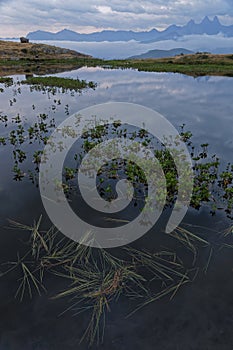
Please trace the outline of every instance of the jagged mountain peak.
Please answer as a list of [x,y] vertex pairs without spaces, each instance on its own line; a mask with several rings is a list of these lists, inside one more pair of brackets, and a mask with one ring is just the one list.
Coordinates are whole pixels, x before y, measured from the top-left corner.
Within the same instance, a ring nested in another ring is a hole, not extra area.
[[191,25],[195,24],[195,21],[192,19],[186,24],[188,25],[192,24]]
[[208,16],[205,16],[201,23],[211,23],[211,21]]
[[192,19],[186,24],[182,26],[179,26],[175,24],[170,25],[164,31],[159,31],[155,28],[148,31],[143,31],[137,32],[130,30],[103,30],[102,32],[98,32],[87,34],[78,33],[68,29],[64,29],[57,33],[53,33],[42,31],[36,31],[28,34],[27,37],[31,40],[62,40],[98,42],[108,41],[112,42],[117,41],[126,41],[134,40],[146,43],[164,40],[176,40],[180,37],[190,35],[200,35],[204,34],[211,35],[215,35],[221,33],[228,37],[233,37],[233,26],[225,26],[221,24],[218,17],[216,15],[212,20],[206,15],[199,24]]
[[219,20],[218,16],[215,16],[213,20],[214,23],[220,25],[221,25]]

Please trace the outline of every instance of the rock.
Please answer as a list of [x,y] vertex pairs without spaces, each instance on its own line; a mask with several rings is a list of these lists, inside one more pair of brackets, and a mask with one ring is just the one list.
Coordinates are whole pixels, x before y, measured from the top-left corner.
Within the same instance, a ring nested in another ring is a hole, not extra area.
[[20,37],[20,42],[23,43],[29,43],[29,39],[28,39],[24,37]]

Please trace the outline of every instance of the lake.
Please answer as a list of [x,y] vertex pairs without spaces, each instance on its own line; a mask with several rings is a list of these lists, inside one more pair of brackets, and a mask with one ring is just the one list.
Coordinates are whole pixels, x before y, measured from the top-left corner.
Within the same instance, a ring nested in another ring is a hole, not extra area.
[[[181,349],[190,350],[202,349],[231,350],[233,343],[232,329],[233,253],[231,249],[223,248],[224,244],[232,245],[232,236],[227,242],[221,234],[233,224],[223,210],[218,210],[212,217],[209,204],[205,203],[199,210],[190,207],[182,224],[210,242],[210,246],[200,245],[193,263],[193,254],[178,241],[163,235],[164,223],[167,219],[169,209],[165,210],[159,223],[144,236],[133,244],[134,249],[146,249],[154,252],[171,250],[183,260],[192,277],[188,283],[174,292],[173,298],[167,297],[149,304],[128,318],[125,317],[137,307],[137,302],[123,297],[116,303],[111,304],[111,312],[107,312],[104,342],[99,347],[94,344],[92,349],[140,349],[153,350],[157,348],[167,350]],[[0,123],[0,137],[7,137],[12,130],[18,130],[17,120],[11,123],[19,113],[22,124],[26,129],[36,121],[39,114],[46,114],[57,126],[70,115],[91,106],[107,102],[126,102],[139,104],[157,111],[164,116],[179,130],[182,124],[193,133],[192,143],[196,147],[208,143],[208,153],[220,158],[223,169],[233,160],[233,106],[231,102],[233,97],[233,79],[225,77],[203,77],[195,78],[179,74],[138,72],[133,70],[120,70],[84,67],[77,70],[56,74],[60,77],[76,78],[97,82],[96,90],[88,89],[79,93],[30,90],[30,86],[17,84],[25,76],[14,76],[14,86],[4,87],[4,92],[0,93],[0,114],[8,116],[8,121]],[[43,292],[41,297],[36,292],[32,299],[23,297],[22,303],[14,296],[20,283],[18,272],[15,269],[12,273],[1,278],[0,325],[0,350],[18,350],[87,349],[87,343],[79,342],[87,326],[89,314],[85,312],[73,318],[72,310],[60,315],[70,306],[65,299],[51,300],[54,295],[64,289],[64,281],[51,274],[46,277],[47,294]],[[21,181],[14,181],[14,147],[8,145],[0,145],[0,231],[0,244],[2,271],[5,271],[5,262],[16,261],[24,255],[28,234],[9,224],[9,219],[30,226],[42,216],[42,226],[45,231],[51,224],[43,207],[38,188],[28,176]],[[33,141],[21,147],[29,155],[37,149],[39,143]],[[33,169],[32,157],[28,156],[23,164],[23,169]],[[80,207],[79,196],[75,197],[76,207]],[[99,215],[93,214],[92,220],[99,220]],[[80,51],[88,52],[80,43]],[[117,45],[112,55],[119,49]]]

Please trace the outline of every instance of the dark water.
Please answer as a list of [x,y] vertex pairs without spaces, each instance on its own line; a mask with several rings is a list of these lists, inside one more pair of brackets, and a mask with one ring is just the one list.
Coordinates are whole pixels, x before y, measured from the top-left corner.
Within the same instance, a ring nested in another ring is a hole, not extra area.
[[[26,124],[30,124],[38,113],[47,113],[58,124],[67,117],[66,113],[68,104],[70,115],[86,107],[105,102],[113,101],[137,103],[156,110],[163,115],[177,128],[185,122],[187,130],[193,131],[193,144],[210,143],[209,152],[218,155],[225,164],[233,161],[233,106],[231,102],[233,95],[233,79],[221,77],[204,77],[195,79],[191,77],[175,74],[140,73],[132,70],[123,71],[117,70],[103,70],[99,68],[83,68],[79,70],[60,74],[62,76],[91,80],[98,82],[96,91],[86,91],[81,94],[51,94],[34,91],[30,92],[28,86],[21,86],[21,93],[16,92],[16,87],[6,88],[4,93],[0,93],[0,112],[14,118],[19,112]],[[203,247],[199,253],[196,267],[200,270],[194,281],[180,289],[174,299],[165,298],[160,301],[150,304],[126,320],[125,316],[135,307],[134,303],[122,298],[118,303],[111,306],[111,312],[107,314],[104,344],[99,345],[100,349],[190,350],[229,350],[233,348],[232,328],[233,324],[233,252],[229,249],[215,249],[207,272],[203,271],[210,251]],[[61,286],[52,277],[47,281],[48,295],[36,296],[31,300],[25,300],[21,303],[13,298],[17,288],[16,277],[14,273],[0,279],[0,350],[19,350],[88,349],[86,342],[79,344],[88,320],[88,315],[73,317],[72,312],[59,317],[58,315],[67,307],[65,300],[54,301],[49,299]],[[24,233],[15,229],[9,229],[9,218],[29,225],[43,213],[44,225],[49,225],[49,221],[45,214],[37,188],[28,180],[17,182],[12,180],[12,150],[5,146],[0,146],[0,250],[2,263],[17,260],[17,252],[22,250],[22,242]],[[207,207],[203,207],[200,211],[190,209],[185,218],[184,223],[193,225],[194,232],[204,231],[206,237],[215,240],[213,230],[220,232],[232,224],[221,211],[212,218]],[[156,237],[157,227],[133,245],[138,248],[145,248],[155,251],[160,250],[170,244]],[[10,122],[8,127],[0,126],[0,136],[6,135],[13,126]],[[182,247],[171,242],[172,247],[182,254]],[[61,99],[61,104],[54,103],[54,99]],[[11,106],[9,100],[17,99]],[[23,77],[13,77],[17,80]],[[56,110],[51,106],[56,104]]]

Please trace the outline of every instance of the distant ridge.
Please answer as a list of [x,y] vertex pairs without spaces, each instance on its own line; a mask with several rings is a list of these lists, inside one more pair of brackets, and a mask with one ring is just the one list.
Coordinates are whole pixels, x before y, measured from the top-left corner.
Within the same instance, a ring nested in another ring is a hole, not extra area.
[[159,49],[151,50],[149,51],[140,55],[132,56],[128,58],[130,59],[138,59],[157,58],[163,58],[172,57],[183,54],[192,54],[195,52],[182,48],[174,48],[176,49],[166,50],[157,50]]
[[101,32],[96,32],[88,34],[81,34],[70,30],[64,29],[64,30],[54,33],[39,30],[37,31],[28,33],[27,37],[31,40],[53,40],[59,41],[59,40],[63,41],[67,40],[68,41],[80,41],[78,42],[86,41],[93,42],[93,41],[97,42],[108,41],[112,42],[119,41],[128,41],[133,40],[140,41],[147,40],[152,38],[159,33],[155,28],[148,32],[146,31],[141,32],[127,31],[117,31],[105,30]]
[[40,30],[28,33],[27,37],[31,40],[77,41],[80,42],[84,41],[91,42],[100,42],[107,41],[111,42],[122,41],[128,41],[133,40],[145,43],[154,42],[164,40],[175,40],[180,37],[188,35],[200,34],[199,35],[205,34],[212,35],[221,34],[227,37],[233,37],[233,25],[227,26],[221,24],[217,16],[215,16],[212,21],[207,16],[199,23],[195,23],[195,21],[191,20],[183,26],[178,26],[174,24],[162,31],[158,31],[156,28],[149,31],[133,32],[135,31],[121,31],[105,30],[101,32],[96,32],[88,34],[82,34],[66,29],[64,29],[56,33],[49,32]]

